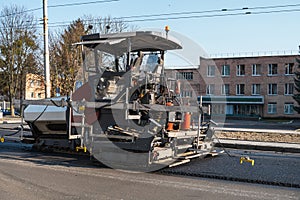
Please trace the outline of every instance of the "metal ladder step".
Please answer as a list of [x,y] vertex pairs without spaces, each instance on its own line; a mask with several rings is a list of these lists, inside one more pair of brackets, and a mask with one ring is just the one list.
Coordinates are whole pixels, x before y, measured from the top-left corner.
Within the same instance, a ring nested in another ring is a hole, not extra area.
[[171,164],[169,166],[170,168],[173,167],[183,164],[190,162],[190,159],[185,159]]
[[80,123],[78,123],[74,122],[76,123],[71,123],[72,126],[77,127],[83,127],[90,128],[93,126],[89,125],[87,125]]
[[175,147],[178,149],[187,149],[193,146],[191,145],[180,145]]

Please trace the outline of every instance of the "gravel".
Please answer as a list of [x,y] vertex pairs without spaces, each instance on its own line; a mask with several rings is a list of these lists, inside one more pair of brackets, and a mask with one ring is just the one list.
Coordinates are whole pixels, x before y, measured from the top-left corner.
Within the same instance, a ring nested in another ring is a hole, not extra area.
[[295,143],[300,143],[300,134],[282,133],[262,133],[254,132],[236,131],[232,132],[228,131],[216,131],[216,134],[218,138],[223,139],[232,139],[241,140],[252,141],[271,142],[276,142]]

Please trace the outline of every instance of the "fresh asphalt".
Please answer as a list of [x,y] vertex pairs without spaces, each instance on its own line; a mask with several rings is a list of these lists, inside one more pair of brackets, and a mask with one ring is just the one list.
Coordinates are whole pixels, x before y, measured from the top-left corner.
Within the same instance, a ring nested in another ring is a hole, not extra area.
[[[38,197],[45,199],[85,198],[92,199],[186,199],[289,199],[297,199],[299,195],[300,180],[299,175],[299,154],[273,153],[226,149],[226,153],[214,158],[208,158],[204,160],[196,159],[189,163],[164,172],[173,174],[186,175],[182,177],[153,174],[128,174],[93,165],[89,159],[72,155],[40,153],[32,151],[29,145],[7,142],[0,145],[0,158],[1,168],[0,179],[5,181],[0,186],[1,199],[34,199]],[[264,127],[280,130],[291,126],[289,124],[285,124],[256,121],[229,120],[223,125],[227,127],[244,124],[243,128]],[[21,123],[5,123],[0,125],[0,134],[16,132]],[[256,161],[254,166],[247,162],[240,164],[240,156],[248,156]],[[238,181],[274,185],[287,187],[275,187],[252,184],[245,184]],[[234,182],[220,182],[215,179],[233,180]],[[199,179],[195,177],[205,177],[214,179]],[[292,125],[296,127],[298,123],[293,121]],[[21,189],[16,192],[15,187]],[[120,180],[120,175],[125,177]],[[147,180],[140,183],[139,180]],[[232,193],[225,192],[233,190]],[[74,182],[79,184],[69,184]],[[128,188],[127,185],[133,186]],[[139,177],[138,181],[135,177]],[[207,190],[203,190],[208,186]]]
[[[224,154],[214,158],[196,159],[190,163],[156,173],[142,173],[114,170],[101,165],[96,165],[87,156],[37,152],[31,150],[28,145],[7,142],[0,145],[0,189],[1,199],[109,199],[170,199],[174,200],[185,199],[237,200],[241,199],[246,200],[262,199],[266,200],[299,199],[300,192],[299,187],[300,183],[299,174],[299,155],[268,154],[257,152],[250,152],[231,150]],[[246,155],[255,160],[254,166],[249,163],[240,164],[240,155]],[[247,179],[249,183],[242,183]],[[250,183],[259,183],[261,184],[248,184]]]

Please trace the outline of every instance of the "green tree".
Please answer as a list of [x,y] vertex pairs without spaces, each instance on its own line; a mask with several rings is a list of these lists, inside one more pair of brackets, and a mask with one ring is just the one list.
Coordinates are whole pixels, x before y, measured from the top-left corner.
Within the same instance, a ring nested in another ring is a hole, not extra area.
[[79,41],[80,41],[80,37],[85,34],[84,26],[81,20],[79,19],[71,24],[64,32],[56,37],[52,35],[50,39],[50,55],[51,77],[52,89],[51,94],[54,95],[57,87],[60,87],[60,95],[69,95],[72,90],[73,92],[74,85],[78,71],[82,64],[81,53],[81,49],[71,45]]
[[298,106],[294,106],[294,110],[298,113],[300,113],[300,59],[296,58],[296,61],[297,63],[294,69],[294,87],[297,92],[297,93],[293,95],[294,100],[298,103]]
[[25,75],[30,71],[36,71],[37,66],[36,57],[36,53],[39,49],[35,39],[37,39],[36,32],[37,21],[34,19],[33,15],[29,14],[25,11],[24,7],[19,7],[15,5],[11,5],[13,6],[3,8],[1,12],[0,26],[1,26],[0,33],[0,69],[4,78],[0,80],[0,84],[4,87],[8,97],[10,103],[10,107],[12,115],[14,116],[14,99],[19,96],[21,98],[24,96],[23,92],[25,88]]

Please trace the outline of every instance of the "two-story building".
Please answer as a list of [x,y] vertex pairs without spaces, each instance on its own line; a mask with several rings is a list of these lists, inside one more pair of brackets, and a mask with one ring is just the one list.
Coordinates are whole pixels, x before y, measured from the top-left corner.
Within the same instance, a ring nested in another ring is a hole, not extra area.
[[289,118],[299,118],[300,116],[293,110],[293,106],[297,104],[292,97],[294,92],[294,76],[293,71],[297,65],[296,60],[297,55],[285,55],[281,56],[234,57],[222,58],[215,58],[209,59],[200,57],[200,66],[188,68],[178,68],[171,70],[167,70],[170,76],[177,80],[182,80],[180,93],[182,97],[198,98],[201,96],[204,105],[209,105],[212,114],[217,115],[223,115],[235,117],[253,117],[276,118],[280,117]]

